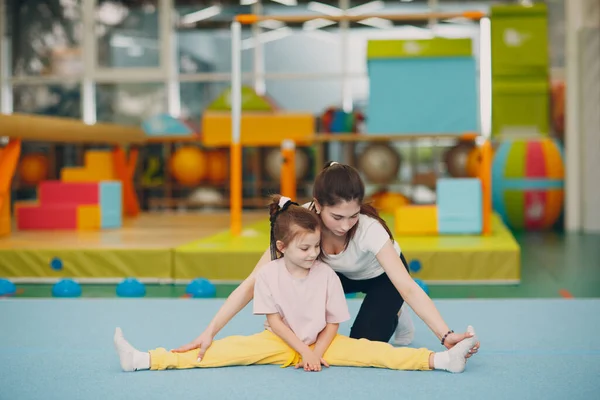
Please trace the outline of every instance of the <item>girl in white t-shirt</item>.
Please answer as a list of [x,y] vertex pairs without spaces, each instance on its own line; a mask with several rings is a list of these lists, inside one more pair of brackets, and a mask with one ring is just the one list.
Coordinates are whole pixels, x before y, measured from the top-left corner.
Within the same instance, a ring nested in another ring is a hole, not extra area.
[[[314,202],[304,206],[319,215],[323,226],[321,245],[325,261],[337,274],[346,293],[365,292],[361,307],[352,325],[350,333],[351,338],[388,342],[395,335],[395,344],[405,345],[411,342],[414,329],[406,311],[402,310],[405,301],[433,332],[444,346],[449,349],[470,336],[468,332],[456,333],[447,326],[433,302],[409,274],[406,261],[389,228],[373,207],[363,202],[365,195],[364,184],[357,170],[350,166],[331,162],[316,176],[313,191]],[[268,249],[258,262],[253,272],[234,290],[202,334],[191,342],[174,350],[181,353],[198,348],[198,355],[201,359],[217,333],[241,310],[252,300],[257,274],[271,259]],[[479,351],[478,341],[470,350],[469,357]]]
[[271,206],[271,250],[272,260],[257,273],[254,294],[254,314],[266,316],[265,331],[251,336],[231,336],[214,342],[201,361],[194,349],[184,353],[170,352],[162,348],[145,352],[138,351],[126,341],[120,329],[116,329],[114,341],[123,371],[205,368],[240,365],[277,364],[286,367],[292,365],[307,371],[320,371],[322,365],[387,368],[401,370],[428,370],[437,369],[457,373],[464,371],[468,353],[476,340],[472,328],[468,328],[473,335],[450,350],[438,353],[423,348],[419,349],[401,347],[396,348],[389,344],[365,339],[354,339],[337,334],[339,325],[350,318],[343,289],[336,273],[326,264],[320,260],[321,224],[316,214],[294,203],[288,198],[276,196]]

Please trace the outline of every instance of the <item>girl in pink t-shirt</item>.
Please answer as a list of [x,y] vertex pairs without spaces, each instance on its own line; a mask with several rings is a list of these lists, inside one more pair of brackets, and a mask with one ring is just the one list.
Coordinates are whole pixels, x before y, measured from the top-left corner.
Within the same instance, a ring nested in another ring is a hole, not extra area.
[[343,289],[339,277],[329,266],[320,260],[321,254],[320,244],[321,238],[320,219],[315,213],[294,203],[288,198],[276,196],[270,207],[271,221],[271,249],[272,261],[263,267],[257,274],[254,297],[254,314],[266,316],[265,331],[251,336],[232,336],[214,341],[200,361],[196,349],[185,352],[173,352],[160,348],[146,352],[138,351],[126,341],[120,329],[116,329],[114,341],[123,371],[205,368],[241,365],[276,364],[285,367],[292,365],[307,371],[320,371],[323,365],[386,368],[400,370],[427,370],[438,369],[456,373],[464,371],[468,353],[477,340],[471,327],[467,329],[473,335],[446,351],[437,353],[424,348],[394,347],[389,343],[351,338],[338,334],[339,324],[350,318]]

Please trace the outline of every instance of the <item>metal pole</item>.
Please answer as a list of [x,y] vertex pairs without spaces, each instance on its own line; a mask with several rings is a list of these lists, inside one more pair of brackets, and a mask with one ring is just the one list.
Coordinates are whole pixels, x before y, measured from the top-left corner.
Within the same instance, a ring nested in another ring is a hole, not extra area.
[[234,21],[231,26],[231,38],[232,42],[231,51],[232,58],[231,91],[230,99],[231,105],[231,113],[232,135],[230,157],[230,166],[231,170],[230,179],[230,197],[231,231],[232,235],[237,236],[241,234],[242,222],[242,149],[240,141],[241,131],[241,26],[240,22]]
[[82,118],[84,122],[89,125],[93,125],[97,122],[96,93],[94,76],[97,58],[97,45],[95,31],[95,14],[96,0],[83,0],[82,7],[83,40],[82,47],[83,66],[84,65],[81,87],[82,94],[81,99]]
[[9,114],[13,112],[12,91],[10,81],[9,72],[10,70],[9,65],[11,58],[9,54],[9,50],[7,45],[8,41],[5,35],[6,28],[7,8],[5,1],[0,1],[0,113],[5,114]]
[[480,127],[482,137],[489,139],[491,135],[492,107],[492,85],[491,34],[491,26],[490,19],[486,17],[480,20],[479,69],[479,91],[480,113]]

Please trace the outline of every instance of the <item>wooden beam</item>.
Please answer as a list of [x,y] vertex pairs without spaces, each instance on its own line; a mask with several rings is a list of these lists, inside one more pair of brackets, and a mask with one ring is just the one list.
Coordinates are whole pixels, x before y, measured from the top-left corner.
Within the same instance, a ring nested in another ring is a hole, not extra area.
[[0,114],[0,136],[6,136],[13,138],[31,141],[74,143],[98,143],[115,144],[144,143],[147,139],[143,130],[136,126],[125,126],[107,123],[100,123],[89,125],[75,119],[25,114]]

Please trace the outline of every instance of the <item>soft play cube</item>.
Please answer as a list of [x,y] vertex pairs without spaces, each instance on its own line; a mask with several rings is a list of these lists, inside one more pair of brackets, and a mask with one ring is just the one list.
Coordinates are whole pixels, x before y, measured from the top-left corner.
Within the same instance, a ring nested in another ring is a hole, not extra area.
[[56,181],[42,181],[38,187],[38,195],[39,203],[43,205],[54,205],[71,204],[82,205],[97,204],[99,199],[98,183],[94,182],[81,183]]
[[77,207],[77,228],[80,230],[99,230],[101,227],[101,211],[99,205],[83,205]]
[[77,206],[72,204],[66,205],[55,204],[43,205],[31,204],[33,205],[19,204],[16,206],[17,226],[18,230],[73,230],[77,229]]
[[117,228],[122,226],[122,187],[121,182],[115,181],[99,182],[100,194],[100,199],[99,203],[100,207],[100,222],[101,228]]
[[476,131],[479,125],[479,104],[477,86],[477,71],[476,62],[472,54],[472,41],[468,39],[450,39],[437,38],[418,40],[381,40],[369,41],[367,50],[369,82],[369,97],[366,126],[367,134],[428,134],[469,132]]
[[483,212],[482,187],[480,180],[475,178],[446,178],[437,180],[437,189],[438,227],[440,234],[482,234],[483,220],[482,216]]
[[506,137],[530,135],[550,135],[550,107],[549,84],[546,77],[533,77],[495,78],[492,85],[493,100],[492,105],[492,113],[494,117],[492,121],[492,134]]
[[397,208],[395,212],[395,233],[398,235],[433,235],[438,233],[437,208],[435,205],[405,205]]
[[547,5],[542,2],[537,2],[533,5],[505,4],[495,4],[490,9],[491,31],[492,73],[495,79],[501,76],[547,76],[550,62],[548,39],[548,14]]

